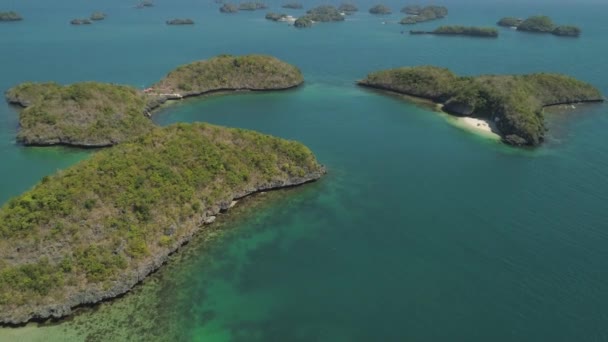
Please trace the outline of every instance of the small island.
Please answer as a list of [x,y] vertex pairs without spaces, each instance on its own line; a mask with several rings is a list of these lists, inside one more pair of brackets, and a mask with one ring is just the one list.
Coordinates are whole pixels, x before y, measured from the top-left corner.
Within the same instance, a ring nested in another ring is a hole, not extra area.
[[219,11],[222,13],[236,13],[240,10],[239,9],[236,5],[232,4],[224,4],[220,7]]
[[570,37],[580,37],[581,31],[579,27],[568,25],[563,25],[559,26],[555,24],[551,18],[547,16],[533,16],[523,20],[511,17],[502,18],[496,25],[515,28],[519,31],[535,33],[549,33],[557,36]]
[[406,14],[413,15],[419,15],[421,12],[423,8],[422,6],[418,5],[407,5],[401,9],[401,12]]
[[451,26],[442,26],[432,31],[419,31],[413,30],[409,33],[413,35],[426,34],[438,35],[455,36],[462,36],[481,37],[494,38],[498,37],[498,32],[495,28],[479,27],[452,26]]
[[194,25],[195,22],[191,19],[172,19],[165,22],[168,25]]
[[523,19],[512,17],[505,17],[500,19],[497,23],[498,26],[516,28],[523,22]]
[[291,9],[303,9],[303,5],[301,3],[297,2],[290,2],[292,3],[287,3],[283,5],[282,4],[282,8]]
[[439,19],[444,18],[448,13],[448,9],[443,6],[429,6],[425,7],[415,6],[408,6],[401,10],[406,13],[411,14],[403,18],[399,23],[405,25],[410,25]]
[[302,144],[243,129],[234,129],[206,124],[176,124],[163,128],[155,128],[145,135],[112,148],[100,151],[71,167],[46,177],[32,189],[6,203],[0,210],[0,324],[22,324],[32,320],[57,319],[71,314],[74,307],[93,304],[123,295],[165,263],[170,255],[215,221],[217,216],[227,211],[241,198],[261,192],[301,185],[318,180],[326,173],[311,151]]
[[88,19],[84,18],[86,19],[74,19],[70,21],[70,24],[73,25],[88,25],[92,24],[92,21]]
[[25,108],[20,113],[20,130],[17,137],[17,141],[26,145],[46,146],[51,145],[69,145],[83,147],[101,147],[110,146],[135,136],[143,134],[149,131],[153,125],[150,120],[143,115],[146,103],[143,95],[132,87],[92,82],[87,82],[66,86],[62,86],[55,83],[24,83],[7,91],[6,96],[9,103]]
[[90,19],[91,20],[96,21],[100,21],[105,19],[106,18],[106,14],[102,12],[95,12],[91,14]]
[[376,15],[388,15],[392,13],[392,10],[388,7],[384,5],[378,4],[369,9],[369,13]]
[[443,105],[443,111],[454,115],[478,118],[497,128],[495,133],[500,135],[505,143],[517,146],[536,146],[542,143],[547,129],[544,122],[543,108],[548,106],[586,102],[601,102],[605,99],[596,88],[586,83],[564,75],[543,73],[524,75],[485,75],[474,77],[459,77],[447,69],[430,66],[407,67],[370,73],[364,80],[358,82],[358,85],[430,100]]
[[309,18],[305,16],[303,17],[297,18],[294,23],[294,27],[299,28],[308,28],[312,27],[313,23],[313,21]]
[[25,145],[47,146],[52,145],[67,145],[79,147],[105,147],[114,145],[146,133],[154,126],[149,118],[150,112],[170,100],[219,92],[284,90],[296,87],[303,83],[303,76],[297,68],[273,57],[260,55],[234,56],[224,55],[204,61],[200,61],[178,67],[159,82],[151,87],[142,91],[126,86],[91,82],[79,83],[67,86],[63,86],[53,83],[25,83],[15,87],[6,92],[6,98],[9,103],[22,107],[19,118],[20,129],[16,140]]
[[269,7],[263,3],[259,2],[244,2],[246,3],[241,3],[239,6],[239,10],[250,11],[252,11],[266,9]]
[[300,28],[304,28],[311,27],[313,23],[318,22],[339,22],[345,20],[344,15],[342,15],[340,11],[333,6],[323,5],[325,6],[319,6],[308,11],[306,15],[297,19],[294,24],[295,27]]
[[358,7],[355,5],[351,3],[343,3],[338,7],[338,11],[339,11],[346,14],[347,15],[352,15],[358,11]]
[[3,12],[0,11],[0,22],[10,22],[19,21],[23,20],[23,19],[19,13],[13,11]]
[[271,12],[270,12],[265,15],[265,19],[273,21],[287,21],[289,17],[287,14],[282,14]]

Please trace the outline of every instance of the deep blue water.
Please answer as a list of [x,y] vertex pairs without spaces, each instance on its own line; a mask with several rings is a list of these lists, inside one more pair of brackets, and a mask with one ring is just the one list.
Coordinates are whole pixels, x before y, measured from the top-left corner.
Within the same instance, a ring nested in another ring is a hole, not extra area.
[[[608,95],[606,3],[539,2],[535,3],[445,1],[451,11],[447,19],[415,26],[427,30],[443,24],[492,25],[502,16],[550,15],[558,23],[579,25],[584,32],[579,40],[501,30],[499,40],[402,35],[400,2],[387,0],[395,14],[376,18],[365,11],[372,4],[359,2],[361,11],[343,23],[318,25],[306,31],[263,20],[264,11],[222,16],[212,1],[158,0],[154,9],[134,10],[132,1],[78,1],[0,0],[0,9],[17,9],[27,20],[0,26],[0,90],[25,81],[56,81],[61,83],[94,80],[146,87],[178,65],[224,53],[241,54],[268,53],[300,67],[307,81],[302,88],[287,92],[222,96],[184,101],[157,113],[152,120],[162,125],[196,121],[247,128],[304,142],[331,171],[325,179],[228,224],[232,234],[214,244],[190,247],[188,257],[176,261],[129,296],[56,326],[30,330],[0,330],[0,337],[23,333],[23,339],[59,340],[80,322],[90,328],[75,335],[82,340],[103,320],[107,339],[120,340],[118,330],[154,340],[169,330],[181,340],[348,341],[574,341],[608,341],[608,180],[607,107],[603,105],[580,106],[578,111],[549,115],[550,134],[547,144],[535,150],[517,150],[454,127],[438,114],[396,98],[357,88],[353,83],[375,69],[427,64],[449,67],[459,74],[561,72],[591,83]],[[18,125],[17,111],[0,103],[0,199],[2,203],[34,185],[43,176],[69,166],[93,152],[61,148],[24,148],[13,143]],[[108,19],[88,27],[71,27],[71,18],[88,16],[93,10],[107,11]],[[169,27],[163,21],[175,17],[188,17],[197,21],[194,27]],[[154,326],[156,334],[144,335],[145,322]],[[145,310],[130,303],[146,302]],[[271,10],[283,12],[273,0]],[[117,313],[134,312],[139,319]]]

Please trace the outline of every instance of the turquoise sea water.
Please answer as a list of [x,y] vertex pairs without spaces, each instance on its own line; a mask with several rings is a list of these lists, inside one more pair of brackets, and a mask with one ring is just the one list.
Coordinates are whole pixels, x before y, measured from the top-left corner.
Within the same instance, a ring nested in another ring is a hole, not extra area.
[[[449,67],[459,74],[549,72],[563,72],[592,83],[608,95],[606,3],[525,3],[445,1],[451,11],[447,19],[416,26],[428,30],[442,24],[493,25],[501,16],[551,15],[557,23],[581,25],[584,34],[579,40],[501,30],[498,40],[401,35],[399,1],[388,1],[396,14],[375,18],[364,10],[372,4],[358,2],[363,10],[343,23],[319,25],[306,31],[263,20],[264,11],[222,16],[213,1],[157,0],[154,9],[134,10],[130,1],[80,1],[0,0],[0,9],[15,9],[27,19],[22,23],[0,24],[0,90],[25,81],[56,81],[62,83],[95,80],[147,87],[177,65],[223,53],[266,53],[301,67],[307,81],[304,87],[286,92],[221,96],[184,101],[159,111],[152,119],[159,124],[200,121],[252,129],[306,143],[330,171],[322,181],[291,192],[275,194],[224,220],[217,232],[190,244],[165,267],[124,298],[82,312],[70,320],[51,326],[0,329],[0,341],[127,340],[264,341],[608,341],[608,157],[608,106],[592,105],[550,115],[551,132],[547,143],[536,150],[516,150],[458,128],[427,108],[356,87],[353,82],[373,70],[399,66],[431,64]],[[33,186],[41,177],[73,164],[95,152],[61,148],[25,148],[13,143],[18,124],[16,111],[0,102],[0,204]],[[89,15],[94,9],[108,12],[107,20],[88,27],[71,27],[68,20]],[[175,17],[190,17],[198,23],[192,27],[167,27],[163,21]],[[279,11],[279,1],[273,1],[272,10]]]

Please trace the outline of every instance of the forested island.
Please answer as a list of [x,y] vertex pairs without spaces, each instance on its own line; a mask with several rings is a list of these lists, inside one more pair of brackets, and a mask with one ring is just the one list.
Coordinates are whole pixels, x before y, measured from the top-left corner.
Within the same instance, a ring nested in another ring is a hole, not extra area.
[[194,25],[195,22],[191,19],[179,19],[175,18],[177,19],[173,19],[166,21],[167,26],[168,25]]
[[178,124],[163,128],[154,128],[147,134],[97,153],[75,165],[54,175],[45,177],[32,189],[6,203],[0,210],[0,324],[21,324],[31,320],[66,317],[77,306],[96,303],[122,295],[162,265],[172,253],[215,220],[217,214],[230,208],[236,200],[258,192],[300,185],[319,179],[326,172],[308,148],[301,144],[242,129],[233,129],[205,124]]
[[362,86],[423,98],[442,104],[445,112],[461,116],[471,116],[486,119],[495,124],[503,141],[508,144],[519,146],[535,146],[541,144],[547,129],[544,123],[543,108],[547,106],[585,102],[600,102],[605,100],[602,95],[594,86],[564,75],[543,73],[524,75],[485,75],[474,77],[459,77],[447,69],[430,66],[420,67],[409,67],[380,71],[369,74],[364,80],[357,82]]
[[432,31],[423,31],[411,30],[410,34],[414,35],[425,34],[439,35],[456,36],[486,37],[493,38],[498,37],[498,32],[495,28],[477,27],[453,26],[442,26]]
[[580,37],[581,31],[579,27],[568,25],[556,25],[550,17],[546,16],[533,16],[524,20],[511,17],[506,17],[499,20],[497,25],[501,26],[514,27],[519,31],[538,33],[549,33],[557,36],[574,37]]
[[82,19],[78,19],[78,18],[70,21],[71,26],[72,25],[77,25],[75,26],[82,25],[88,25],[92,24],[92,21],[89,19],[84,18]]
[[302,74],[297,68],[273,57],[260,55],[234,56],[224,55],[217,57],[181,66],[172,71],[162,80],[150,88],[142,91],[126,86],[89,82],[63,86],[53,83],[26,83],[15,87],[6,92],[6,98],[9,103],[23,107],[19,115],[20,129],[16,140],[26,145],[67,145],[83,147],[103,147],[113,145],[148,132],[153,125],[146,115],[170,99],[176,99],[207,94],[212,92],[279,90],[293,88],[303,83]]
[[23,20],[22,16],[16,12],[12,11],[4,12],[0,11],[0,22],[4,22],[19,21]]
[[292,3],[287,3],[283,5],[282,4],[282,8],[291,9],[303,9],[303,5],[301,3],[297,2],[290,2]]
[[240,10],[251,11],[259,10],[268,8],[268,6],[263,3],[259,2],[246,2],[240,4],[238,9]]
[[25,83],[11,89],[5,94],[8,102],[25,107],[20,113],[19,120],[20,129],[17,137],[17,141],[26,145],[72,145],[86,147],[99,147],[110,146],[138,135],[148,132],[153,126],[150,120],[144,116],[146,105],[145,100],[141,93],[132,87],[92,82],[88,82],[62,86],[55,83]]
[[344,16],[340,12],[340,11],[333,6],[323,5],[324,6],[319,6],[307,11],[306,15],[299,18],[295,21],[294,26],[300,28],[304,28],[311,27],[314,22],[332,22],[345,21]]
[[273,21],[278,21],[287,20],[285,19],[289,16],[287,14],[283,14],[271,12],[270,12],[265,15],[265,19]]
[[440,19],[445,17],[448,13],[448,9],[443,6],[428,6],[424,7],[416,6],[407,6],[401,10],[409,15],[403,18],[400,22],[400,24],[407,25],[415,24],[428,21]]
[[498,26],[507,27],[512,27],[517,28],[523,21],[523,19],[512,17],[505,17],[500,19],[497,23]]
[[377,15],[387,15],[392,13],[392,10],[388,7],[384,5],[380,4],[378,4],[369,9],[369,13]]
[[221,13],[236,13],[240,10],[239,9],[236,5],[230,4],[223,4],[219,9]]
[[338,11],[345,13],[347,15],[351,15],[358,11],[358,7],[355,5],[351,3],[343,3],[338,7]]

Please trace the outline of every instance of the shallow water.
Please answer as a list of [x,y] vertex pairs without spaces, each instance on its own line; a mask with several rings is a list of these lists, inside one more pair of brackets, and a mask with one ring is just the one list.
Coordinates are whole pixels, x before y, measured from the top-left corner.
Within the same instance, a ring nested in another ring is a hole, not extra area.
[[[546,145],[534,150],[518,150],[455,127],[429,108],[356,87],[353,83],[371,70],[406,65],[432,64],[449,67],[459,74],[547,72],[563,72],[592,83],[608,95],[608,68],[605,63],[606,4],[563,4],[548,2],[534,4],[449,2],[450,14],[445,20],[416,26],[425,30],[444,24],[492,25],[501,16],[546,13],[561,23],[579,24],[584,32],[580,40],[526,34],[503,29],[498,40],[402,35],[398,13],[383,19],[360,12],[344,23],[320,25],[306,31],[263,20],[264,11],[220,16],[214,3],[188,0],[156,1],[157,7],[145,10],[130,9],[131,3],[115,0],[97,3],[66,0],[54,2],[4,0],[0,8],[15,8],[27,18],[25,22],[0,26],[0,43],[11,48],[0,54],[0,90],[27,80],[69,82],[96,80],[146,87],[177,65],[223,53],[267,53],[299,66],[308,80],[302,88],[284,92],[228,95],[183,101],[159,111],[152,119],[162,125],[198,121],[252,129],[306,143],[329,169],[329,175],[320,182],[243,207],[242,213],[226,217],[215,231],[190,244],[165,267],[124,298],[86,310],[67,321],[52,326],[0,329],[0,340],[77,341],[85,340],[304,341],[434,341],[438,340],[495,341],[600,341],[608,339],[608,212],[608,157],[606,105],[592,105],[550,114],[551,133]],[[2,203],[34,185],[40,179],[95,152],[60,148],[24,148],[13,143],[17,127],[17,111],[0,103],[0,199]],[[108,12],[108,20],[88,27],[70,27],[69,20],[99,9]],[[171,17],[191,17],[198,22],[194,27],[167,27],[162,23]]]

